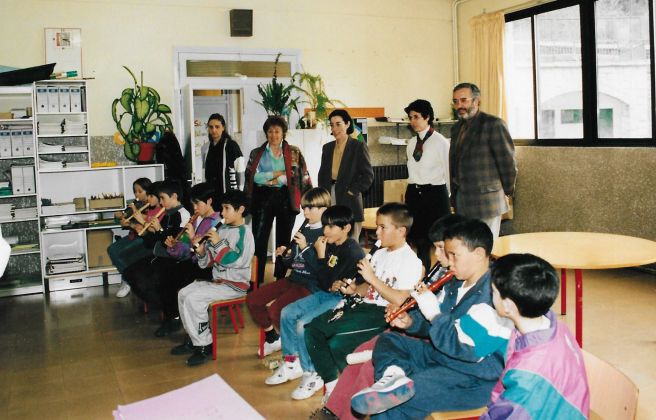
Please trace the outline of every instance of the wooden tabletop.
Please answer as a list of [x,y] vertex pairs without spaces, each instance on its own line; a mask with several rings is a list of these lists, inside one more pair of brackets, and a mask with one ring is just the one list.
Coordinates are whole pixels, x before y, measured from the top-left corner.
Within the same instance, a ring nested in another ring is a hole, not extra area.
[[495,240],[492,255],[498,257],[511,253],[530,253],[541,257],[557,268],[574,269],[606,269],[630,267],[656,263],[656,242],[640,238],[628,236],[602,233],[578,232],[537,232],[504,236]]

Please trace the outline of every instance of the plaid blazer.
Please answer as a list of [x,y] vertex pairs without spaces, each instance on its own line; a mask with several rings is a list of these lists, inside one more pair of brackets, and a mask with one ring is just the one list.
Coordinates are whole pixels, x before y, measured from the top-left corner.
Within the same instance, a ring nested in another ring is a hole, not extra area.
[[[452,127],[451,134],[451,144],[449,154],[451,189],[452,194],[460,196],[454,201],[461,204],[463,208],[456,208],[456,212],[474,218],[491,218],[502,214],[508,210],[505,195],[512,196],[514,191],[517,169],[514,153],[514,145],[504,122],[496,117],[479,111],[477,115],[469,121],[461,120]],[[462,130],[466,130],[463,134],[461,146],[458,141]]]

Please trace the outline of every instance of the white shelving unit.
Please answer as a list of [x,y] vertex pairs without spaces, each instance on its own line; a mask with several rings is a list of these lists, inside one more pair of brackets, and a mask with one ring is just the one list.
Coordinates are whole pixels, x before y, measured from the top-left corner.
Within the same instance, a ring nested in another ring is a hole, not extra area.
[[5,296],[43,292],[43,287],[39,259],[40,250],[38,217],[12,216],[7,217],[6,210],[11,205],[14,209],[37,208],[37,193],[13,193],[19,180],[11,180],[12,167],[26,167],[32,174],[31,178],[34,182],[35,150],[34,119],[27,116],[29,109],[33,109],[33,90],[31,86],[18,86],[16,87],[0,87],[0,112],[14,112],[14,118],[0,118],[0,181],[11,182],[9,195],[6,188],[2,190],[5,195],[0,195],[0,205],[5,209],[0,216],[0,230],[3,236],[12,242],[12,250],[8,265],[3,276],[0,280],[0,297]]

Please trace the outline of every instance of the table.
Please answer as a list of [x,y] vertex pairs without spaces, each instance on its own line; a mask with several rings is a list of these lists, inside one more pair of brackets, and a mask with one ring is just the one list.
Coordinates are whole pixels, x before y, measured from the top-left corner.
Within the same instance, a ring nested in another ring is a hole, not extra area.
[[561,313],[566,315],[566,269],[574,270],[575,276],[575,313],[576,339],[582,348],[583,304],[583,282],[582,269],[605,269],[622,268],[639,266],[656,262],[656,242],[635,237],[602,233],[578,232],[537,232],[503,236],[495,241],[492,254],[495,258],[512,253],[529,253],[539,256],[561,270]]

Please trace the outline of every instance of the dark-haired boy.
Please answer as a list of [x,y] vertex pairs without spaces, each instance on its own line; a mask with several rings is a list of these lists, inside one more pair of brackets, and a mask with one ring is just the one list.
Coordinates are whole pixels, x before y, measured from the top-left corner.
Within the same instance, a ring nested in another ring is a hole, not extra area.
[[251,263],[254,252],[254,242],[251,230],[244,222],[244,215],[247,210],[247,198],[244,192],[236,190],[226,192],[222,198],[222,215],[225,223],[216,231],[211,229],[207,234],[207,242],[198,246],[198,264],[201,268],[212,267],[212,281],[197,280],[180,290],[178,294],[178,303],[181,320],[188,335],[183,344],[173,348],[170,354],[177,355],[193,353],[186,363],[190,366],[195,366],[206,362],[211,352],[212,340],[209,328],[208,305],[215,300],[223,300],[243,297],[249,289],[251,278]]
[[416,295],[418,309],[403,314],[391,322],[392,327],[404,329],[408,335],[429,339],[429,342],[393,332],[380,335],[373,352],[376,384],[354,395],[351,402],[354,411],[365,414],[380,414],[375,418],[423,418],[435,411],[470,409],[484,405],[503,368],[505,347],[511,332],[510,325],[497,315],[492,305],[491,275],[489,269],[489,257],[493,240],[489,227],[480,220],[469,220],[453,226],[445,232],[445,248],[451,269],[457,278],[446,284],[438,297],[429,291]]
[[[384,315],[387,304],[401,305],[422,276],[422,264],[414,252],[406,242],[406,235],[412,225],[413,219],[406,205],[399,203],[387,203],[379,208],[376,215],[377,237],[382,247],[372,257],[370,262],[363,258],[358,264],[358,269],[365,282],[358,286],[355,281],[341,284],[340,290],[346,295],[350,295],[358,299],[360,303],[351,304],[348,298],[343,299],[337,307],[320,315],[306,326],[305,339],[307,347],[318,376],[325,382],[327,396],[334,389],[339,374],[346,366],[346,356],[359,345],[382,332],[387,326]],[[305,394],[306,399],[314,393],[309,390]]]
[[192,241],[196,242],[221,220],[221,214],[213,209],[214,188],[208,183],[200,183],[191,188],[190,195],[196,218],[194,225],[190,221],[184,226],[185,232],[177,241],[172,235],[167,236],[163,243],[156,246],[158,258],[152,265],[159,278],[159,292],[164,318],[161,325],[155,332],[156,337],[163,337],[179,329],[182,325],[179,316],[177,297],[178,291],[189,284],[195,279],[202,279],[209,280],[211,276],[211,269],[202,269],[198,266],[196,257],[191,251]]
[[497,260],[492,270],[493,301],[498,314],[513,321],[515,327],[508,346],[505,369],[494,389],[488,409],[481,419],[529,418],[538,420],[559,419],[587,419],[589,414],[589,389],[581,350],[566,325],[559,321],[550,310],[559,292],[559,281],[557,273],[549,263],[538,257],[530,254],[509,254]]

